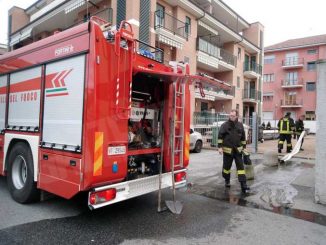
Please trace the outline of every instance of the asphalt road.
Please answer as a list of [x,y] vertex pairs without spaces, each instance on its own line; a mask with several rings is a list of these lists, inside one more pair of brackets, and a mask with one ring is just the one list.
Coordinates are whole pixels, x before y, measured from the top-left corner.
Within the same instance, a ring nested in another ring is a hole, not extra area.
[[[184,203],[184,209],[181,215],[175,215],[169,212],[157,213],[156,193],[143,196],[97,210],[91,211],[75,199],[67,201],[60,198],[54,198],[47,201],[28,205],[21,205],[14,202],[9,195],[6,187],[5,178],[0,177],[0,245],[25,244],[146,244],[277,244],[325,244],[326,238],[326,227],[313,223],[260,210],[231,204],[186,191],[178,192],[176,197]],[[164,199],[171,199],[171,192],[164,192]],[[205,163],[198,153],[195,158]],[[216,173],[206,173],[212,175]]]

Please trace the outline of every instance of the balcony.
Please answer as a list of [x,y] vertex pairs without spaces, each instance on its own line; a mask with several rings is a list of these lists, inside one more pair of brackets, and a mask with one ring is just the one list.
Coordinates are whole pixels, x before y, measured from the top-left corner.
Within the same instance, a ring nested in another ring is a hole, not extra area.
[[304,84],[303,79],[298,80],[284,79],[286,80],[282,80],[282,88],[302,88]]
[[211,43],[207,41],[202,38],[198,38],[197,41],[197,55],[198,67],[215,72],[231,71],[235,69],[236,63],[236,57],[234,56],[230,53],[225,50],[218,47],[218,46]]
[[253,62],[244,62],[244,76],[251,79],[256,79],[260,77],[262,73],[262,66]]
[[154,14],[154,28],[158,36],[158,41],[166,44],[170,46],[182,49],[190,34],[190,26],[171,15],[170,15],[163,11],[159,10],[156,10]]
[[235,94],[235,87],[233,86],[229,88],[231,89],[225,90],[227,89],[221,89],[217,88],[207,87],[203,89],[205,96],[206,97],[202,97],[200,92],[199,88],[196,88],[195,91],[195,98],[212,101],[221,100],[231,100],[234,98]]
[[304,59],[302,58],[294,57],[291,57],[287,58],[283,60],[282,61],[282,68],[284,69],[288,69],[303,68],[304,64]]
[[255,102],[260,101],[261,96],[261,92],[254,89],[244,89],[243,92],[243,102],[253,103],[257,103]]
[[303,107],[303,99],[299,100],[300,99],[287,99],[285,100],[281,100],[280,104],[282,108],[299,108]]

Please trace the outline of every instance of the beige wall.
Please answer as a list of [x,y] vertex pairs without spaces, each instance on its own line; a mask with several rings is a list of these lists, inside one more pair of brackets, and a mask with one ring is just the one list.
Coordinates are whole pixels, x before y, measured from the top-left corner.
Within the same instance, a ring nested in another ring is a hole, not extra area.
[[257,46],[260,47],[260,31],[264,31],[264,28],[262,24],[258,22],[257,22],[250,24],[249,28],[244,30],[243,32],[243,36],[251,42]]
[[24,9],[22,9],[18,7],[14,6],[8,11],[8,15],[11,15],[12,17],[12,22],[11,33],[13,33],[18,30],[24,26],[29,23],[29,16],[25,13]]

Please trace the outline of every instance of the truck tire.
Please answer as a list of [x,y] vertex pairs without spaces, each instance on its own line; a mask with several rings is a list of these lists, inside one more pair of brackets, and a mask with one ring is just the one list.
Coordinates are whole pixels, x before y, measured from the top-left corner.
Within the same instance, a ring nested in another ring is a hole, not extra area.
[[7,182],[10,194],[14,200],[22,204],[27,203],[33,202],[40,199],[39,191],[36,187],[36,182],[34,182],[34,172],[33,159],[31,151],[29,147],[26,143],[20,142],[13,146],[9,154],[8,161],[8,171]]
[[200,153],[202,148],[202,144],[203,144],[201,140],[197,140],[195,145],[194,152],[196,153]]

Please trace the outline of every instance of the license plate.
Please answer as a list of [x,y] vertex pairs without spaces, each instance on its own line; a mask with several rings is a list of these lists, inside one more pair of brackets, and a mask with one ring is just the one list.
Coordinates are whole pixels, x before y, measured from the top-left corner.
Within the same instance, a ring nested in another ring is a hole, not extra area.
[[108,147],[108,155],[117,155],[126,154],[126,146],[116,146],[112,147]]

